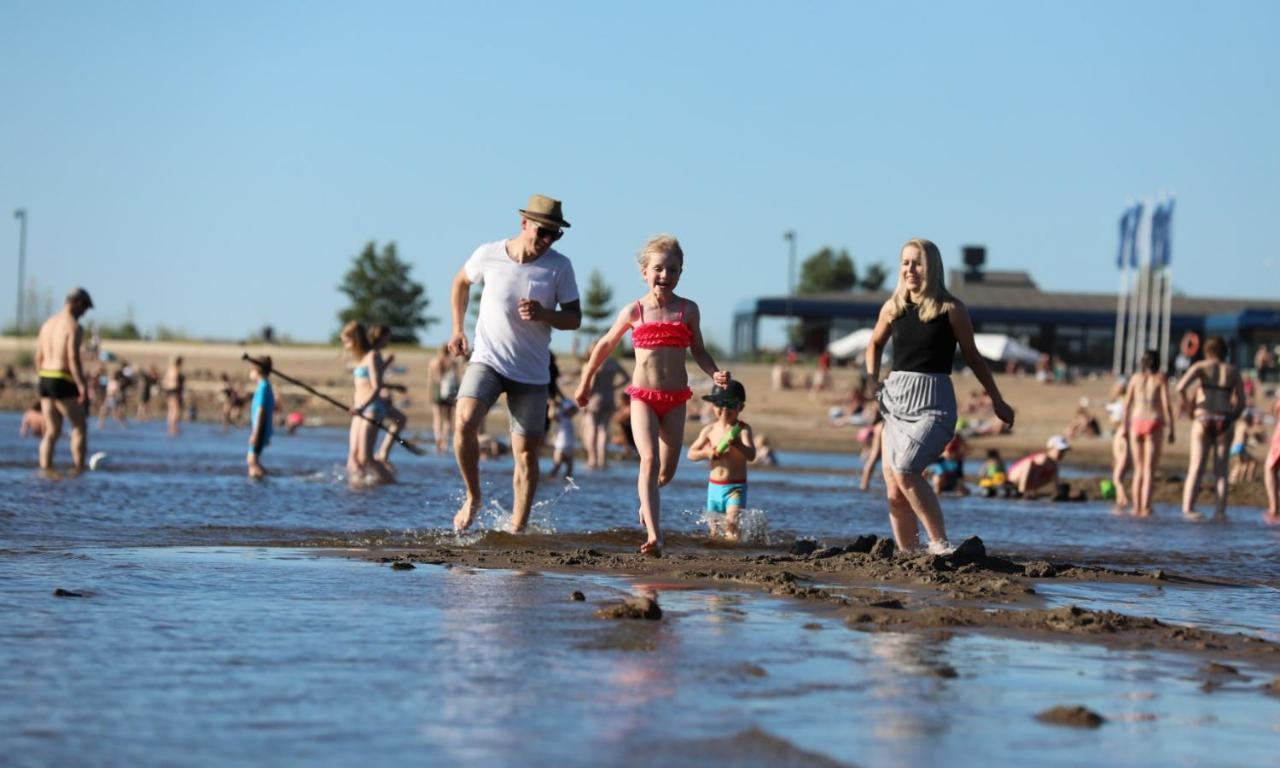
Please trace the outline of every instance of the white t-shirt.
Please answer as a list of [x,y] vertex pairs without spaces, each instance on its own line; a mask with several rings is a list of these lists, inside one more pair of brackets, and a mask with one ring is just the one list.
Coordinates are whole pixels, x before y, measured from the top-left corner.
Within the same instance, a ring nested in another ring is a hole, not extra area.
[[505,239],[479,246],[464,265],[465,275],[474,284],[483,284],[471,362],[484,364],[508,379],[526,384],[547,384],[549,380],[551,326],[543,322],[521,320],[518,314],[518,300],[525,298],[536,300],[546,309],[553,310],[562,305],[579,299],[573,267],[568,258],[552,249],[531,263],[521,264],[508,257]]

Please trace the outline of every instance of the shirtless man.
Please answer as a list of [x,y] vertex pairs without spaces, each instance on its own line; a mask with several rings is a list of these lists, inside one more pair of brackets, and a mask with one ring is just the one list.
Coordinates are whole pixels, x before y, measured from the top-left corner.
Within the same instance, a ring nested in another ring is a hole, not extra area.
[[61,432],[64,417],[72,423],[71,450],[75,469],[80,472],[84,468],[87,449],[87,433],[86,414],[89,401],[89,390],[80,358],[83,331],[78,321],[93,304],[88,292],[82,288],[75,288],[67,296],[62,310],[45,321],[38,334],[35,362],[39,377],[39,396],[46,427],[39,449],[39,465],[42,470],[52,469],[54,451]]

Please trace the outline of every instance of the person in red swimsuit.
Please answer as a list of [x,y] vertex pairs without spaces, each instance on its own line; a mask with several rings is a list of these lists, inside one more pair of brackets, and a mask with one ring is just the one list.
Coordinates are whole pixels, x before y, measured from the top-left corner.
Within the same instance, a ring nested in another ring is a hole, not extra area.
[[659,488],[673,480],[682,448],[687,401],[691,398],[684,349],[688,349],[697,365],[721,387],[729,385],[730,373],[720,369],[705,348],[700,330],[698,305],[673,293],[683,270],[683,252],[676,237],[663,234],[650,239],[637,257],[649,292],[639,300],[623,308],[610,330],[593,345],[574,397],[581,408],[587,405],[596,373],[629,330],[636,355],[631,385],[624,390],[632,398],[631,423],[640,462],[638,489],[641,519],[647,531],[647,540],[640,549],[643,554],[660,555],[662,547]]
[[1156,350],[1147,350],[1141,357],[1141,369],[1130,378],[1124,403],[1123,422],[1130,441],[1130,451],[1134,464],[1132,487],[1133,515],[1149,517],[1152,513],[1152,493],[1154,473],[1159,464],[1163,441],[1167,432],[1167,440],[1171,445],[1175,440],[1175,425],[1167,378],[1159,369],[1159,358]]

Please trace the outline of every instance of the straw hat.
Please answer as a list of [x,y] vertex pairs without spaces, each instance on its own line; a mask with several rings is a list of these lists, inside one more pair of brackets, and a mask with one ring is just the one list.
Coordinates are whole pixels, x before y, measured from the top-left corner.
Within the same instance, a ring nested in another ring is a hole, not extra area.
[[570,224],[563,219],[561,201],[539,194],[532,194],[525,210],[520,208],[519,213],[526,218],[539,223],[562,228],[569,228]]

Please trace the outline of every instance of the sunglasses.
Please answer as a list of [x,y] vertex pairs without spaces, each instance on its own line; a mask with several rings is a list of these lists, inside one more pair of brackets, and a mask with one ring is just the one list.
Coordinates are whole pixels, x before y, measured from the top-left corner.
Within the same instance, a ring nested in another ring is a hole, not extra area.
[[537,226],[536,237],[539,240],[546,240],[553,243],[559,240],[564,235],[563,230]]

